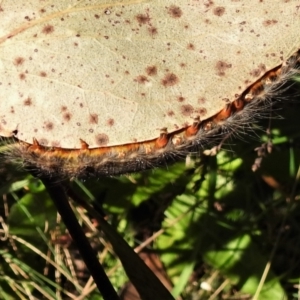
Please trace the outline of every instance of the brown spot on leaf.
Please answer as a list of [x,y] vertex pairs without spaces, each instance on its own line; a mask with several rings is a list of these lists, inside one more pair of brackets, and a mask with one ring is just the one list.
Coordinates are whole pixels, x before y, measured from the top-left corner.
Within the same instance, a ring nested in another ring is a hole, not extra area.
[[173,5],[169,7],[168,10],[168,14],[173,18],[179,18],[181,17],[183,13],[180,7]]
[[72,114],[68,112],[67,112],[63,114],[63,119],[68,122],[69,121],[71,120],[72,116]]
[[167,112],[168,117],[169,116],[170,117],[174,116],[174,111],[170,110]]
[[206,101],[205,97],[200,97],[198,100],[199,105],[200,104],[204,104]]
[[214,15],[219,16],[219,17],[223,15],[225,11],[225,7],[215,7],[213,11]]
[[173,73],[169,73],[167,74],[166,74],[164,78],[163,78],[161,82],[164,87],[174,86],[175,85],[179,82],[179,78]]
[[214,2],[211,0],[207,0],[209,1],[205,1],[204,4],[206,7],[207,8],[208,8],[214,5]]
[[200,116],[204,116],[208,113],[207,112],[206,108],[200,107],[201,108],[197,108],[195,111],[196,114],[197,112]]
[[177,99],[177,101],[181,102],[185,101],[185,97],[182,96],[178,96]]
[[107,120],[107,125],[109,126],[113,126],[115,122],[114,119],[111,118]]
[[152,26],[148,28],[148,31],[152,37],[153,36],[156,35],[158,32],[157,28]]
[[61,106],[61,110],[62,112],[67,111],[67,107],[65,106]]
[[46,77],[47,75],[47,73],[43,71],[42,71],[38,74],[42,77]]
[[51,122],[47,122],[46,121],[45,126],[44,128],[48,131],[50,131],[54,128],[54,124]]
[[98,114],[93,113],[95,114],[90,114],[89,121],[90,124],[98,124]]
[[108,144],[109,140],[108,136],[106,134],[102,133],[97,135],[96,134],[95,141],[96,139],[96,144],[99,146],[104,146]]
[[253,69],[250,73],[251,76],[256,77],[257,77],[261,74],[261,70],[259,69]]
[[253,69],[250,73],[250,75],[254,77],[257,77],[266,72],[266,66],[263,64],[261,64],[257,67],[259,68]]
[[25,106],[31,106],[32,104],[32,100],[29,96],[28,98],[23,101],[25,102],[23,102]]
[[149,66],[146,68],[146,72],[148,76],[153,76],[157,75],[157,67],[155,66]]
[[135,17],[136,19],[140,25],[149,23],[150,21],[150,16],[149,18],[148,14],[139,14]]
[[45,25],[42,30],[42,33],[46,34],[50,34],[50,33],[54,32],[54,27],[53,26],[48,24],[49,25]]
[[190,42],[187,46],[187,49],[190,50],[195,50],[195,45],[191,43]]
[[258,66],[259,68],[262,72],[266,72],[267,69],[265,64],[261,64]]
[[265,20],[263,23],[263,25],[267,27],[270,26],[274,25],[279,21],[272,19],[274,20]]
[[230,68],[232,67],[232,65],[227,63],[223,61],[218,61],[215,66],[216,70],[217,70],[217,74],[220,76],[224,76],[225,75],[225,71]]
[[193,107],[191,105],[187,104],[188,105],[182,105],[181,108],[181,112],[184,116],[188,116],[192,114],[194,111]]
[[22,65],[24,63],[25,59],[22,57],[16,57],[14,60],[14,65],[17,66]]
[[96,14],[93,16],[97,19],[99,19],[101,17],[97,14]]
[[19,74],[19,78],[22,80],[23,80],[27,77],[26,76],[24,73],[20,73],[22,74]]
[[138,82],[140,84],[144,84],[148,81],[147,77],[143,75],[139,75],[134,81]]

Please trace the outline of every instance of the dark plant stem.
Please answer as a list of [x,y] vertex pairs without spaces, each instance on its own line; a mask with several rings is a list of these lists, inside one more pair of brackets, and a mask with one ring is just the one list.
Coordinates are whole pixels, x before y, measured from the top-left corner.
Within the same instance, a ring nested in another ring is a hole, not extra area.
[[84,233],[70,205],[64,189],[62,184],[56,184],[53,180],[43,177],[45,178],[40,178],[45,186],[61,217],[72,238],[77,245],[79,251],[97,286],[100,292],[105,300],[119,300],[118,295],[114,289],[96,255]]
[[168,290],[150,269],[111,225],[104,219],[102,211],[98,212],[98,210],[93,207],[74,193],[70,187],[65,191],[76,203],[84,208],[92,216],[98,221],[100,230],[105,234],[107,239],[111,244],[116,254],[119,258],[129,279],[136,289],[143,300],[163,299],[164,300],[174,300],[174,298]]

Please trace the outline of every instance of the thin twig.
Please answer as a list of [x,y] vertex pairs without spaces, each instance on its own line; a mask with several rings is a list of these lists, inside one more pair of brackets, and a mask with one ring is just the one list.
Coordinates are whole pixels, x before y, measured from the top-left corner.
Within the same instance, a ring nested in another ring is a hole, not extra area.
[[98,260],[95,253],[90,244],[77,220],[76,216],[71,208],[67,197],[64,189],[60,183],[55,182],[49,178],[44,177],[39,179],[41,179],[47,190],[71,236],[77,245],[79,251],[97,286],[100,292],[105,300],[120,300],[117,294],[107,276],[102,266]]

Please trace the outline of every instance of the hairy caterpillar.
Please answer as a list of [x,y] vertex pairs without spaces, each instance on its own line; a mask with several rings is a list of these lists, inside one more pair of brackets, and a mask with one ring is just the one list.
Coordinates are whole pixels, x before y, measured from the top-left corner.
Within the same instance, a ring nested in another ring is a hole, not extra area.
[[299,73],[300,59],[300,49],[283,64],[269,71],[242,93],[238,99],[225,105],[221,111],[212,117],[204,121],[196,120],[193,125],[173,133],[162,132],[157,139],[144,142],[112,147],[105,147],[93,149],[89,149],[83,140],[81,149],[70,150],[53,147],[46,147],[41,145],[35,140],[33,145],[22,142],[16,142],[8,146],[5,155],[13,160],[19,159],[23,166],[36,168],[39,172],[58,177],[75,177],[108,176],[116,175],[144,170],[162,165],[168,162],[182,158],[190,152],[203,148],[205,145],[214,143],[226,134],[237,131],[242,131],[264,114],[280,94],[280,88],[295,75]]

